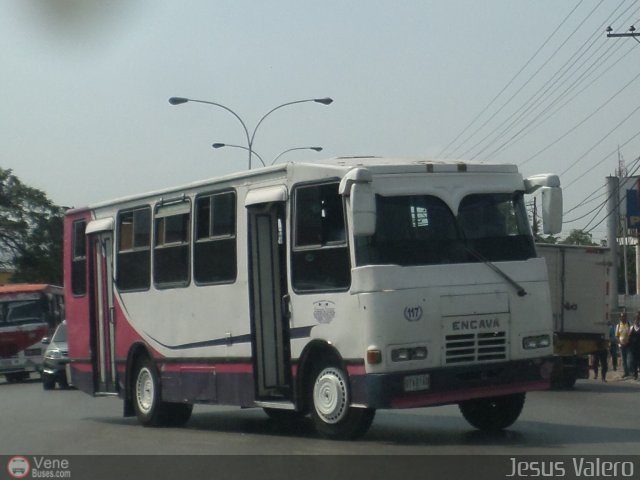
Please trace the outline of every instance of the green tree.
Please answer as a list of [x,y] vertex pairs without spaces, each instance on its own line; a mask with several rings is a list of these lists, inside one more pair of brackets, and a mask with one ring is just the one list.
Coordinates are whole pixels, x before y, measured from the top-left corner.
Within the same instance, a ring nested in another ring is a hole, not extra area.
[[558,237],[552,235],[548,235],[546,236],[539,236],[535,238],[536,243],[551,244],[557,244],[559,240]]
[[579,245],[596,246],[597,244],[593,241],[592,234],[580,229],[573,229],[566,238],[560,241],[559,244],[570,245]]
[[23,184],[18,177],[13,174],[11,169],[0,169],[0,264],[5,268],[13,268],[14,272],[12,282],[36,282],[62,284],[62,263],[63,221],[64,209],[56,205],[40,190]]

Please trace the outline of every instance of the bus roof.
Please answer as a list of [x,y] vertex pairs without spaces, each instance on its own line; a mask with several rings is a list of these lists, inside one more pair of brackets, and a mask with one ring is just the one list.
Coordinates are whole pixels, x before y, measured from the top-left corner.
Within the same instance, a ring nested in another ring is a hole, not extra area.
[[78,208],[69,209],[66,213],[70,215],[83,211],[132,201],[140,199],[173,194],[192,189],[214,184],[229,183],[277,175],[299,170],[330,171],[332,175],[343,176],[353,168],[368,168],[372,174],[385,174],[404,173],[408,174],[423,173],[448,173],[457,172],[514,174],[518,172],[517,166],[513,164],[508,164],[454,160],[421,159],[417,158],[410,159],[370,156],[352,156],[350,157],[339,157],[311,162],[291,162],[244,171],[194,182],[189,184],[123,197]]
[[43,292],[44,294],[50,290],[59,290],[59,293],[62,293],[62,287],[53,286],[48,284],[9,284],[7,285],[0,285],[0,295],[10,294],[31,293]]

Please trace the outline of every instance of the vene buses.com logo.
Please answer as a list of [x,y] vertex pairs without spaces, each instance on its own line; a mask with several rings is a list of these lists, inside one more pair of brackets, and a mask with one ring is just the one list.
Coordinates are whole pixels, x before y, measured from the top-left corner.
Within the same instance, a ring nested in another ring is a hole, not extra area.
[[8,461],[7,468],[9,475],[13,478],[17,479],[21,479],[25,478],[29,475],[31,468],[28,459],[22,456],[14,456]]

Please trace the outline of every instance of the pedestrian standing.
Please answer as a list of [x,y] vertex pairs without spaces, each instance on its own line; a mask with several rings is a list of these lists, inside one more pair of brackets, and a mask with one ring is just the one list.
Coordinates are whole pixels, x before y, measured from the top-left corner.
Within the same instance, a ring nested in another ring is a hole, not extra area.
[[611,358],[613,371],[617,371],[618,359],[618,344],[615,332],[616,332],[616,326],[613,322],[609,321],[608,323],[609,329],[608,334],[609,332],[609,351]]
[[640,365],[640,312],[638,312],[633,323],[630,328],[628,345],[629,367],[629,374],[633,376],[637,381],[638,377],[638,372]]
[[623,311],[620,316],[620,320],[616,328],[616,336],[617,342],[620,348],[622,366],[623,368],[623,378],[629,376],[629,369],[628,358],[629,346],[628,346],[630,330],[630,326],[627,319],[626,311]]
[[592,363],[595,375],[595,379],[597,379],[599,370],[600,370],[602,382],[606,382],[607,370],[608,370],[607,353],[607,347],[604,338],[600,343],[597,351],[592,354]]

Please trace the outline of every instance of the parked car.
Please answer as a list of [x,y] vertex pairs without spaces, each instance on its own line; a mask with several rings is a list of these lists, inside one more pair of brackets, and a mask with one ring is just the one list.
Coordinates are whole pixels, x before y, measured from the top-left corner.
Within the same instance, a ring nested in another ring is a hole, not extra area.
[[68,356],[67,335],[67,325],[65,320],[58,326],[50,340],[44,338],[43,343],[49,342],[44,355],[42,373],[42,382],[44,390],[50,390],[55,389],[56,383],[62,388],[68,388],[69,384],[67,376],[67,365],[69,362]]

